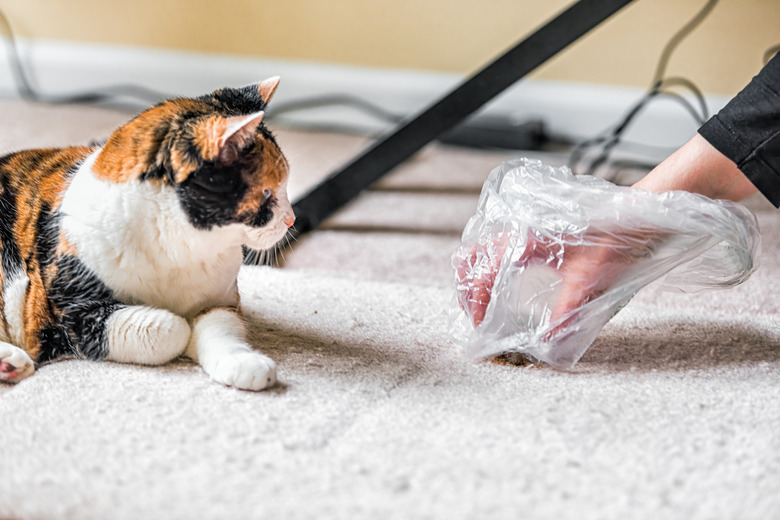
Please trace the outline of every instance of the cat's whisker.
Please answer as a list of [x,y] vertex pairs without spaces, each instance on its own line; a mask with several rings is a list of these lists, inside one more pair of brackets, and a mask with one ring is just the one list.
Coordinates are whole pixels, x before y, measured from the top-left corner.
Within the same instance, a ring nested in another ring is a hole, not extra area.
[[259,252],[259,260],[258,265],[269,265],[269,257],[268,252],[267,250],[263,250]]
[[298,239],[298,234],[294,224],[289,230],[285,237],[286,241],[285,247],[286,246],[290,246],[290,244],[297,241]]
[[249,259],[251,263],[254,263],[257,259],[258,255],[257,251],[253,249],[249,249],[248,259]]
[[280,241],[277,245],[276,250],[277,254],[282,257],[282,264],[286,263],[286,259],[284,255],[284,250],[289,248],[292,241],[297,240],[294,231],[294,225],[287,234]]
[[253,265],[271,266],[275,266],[277,262],[276,253],[276,248],[273,248],[257,251],[256,252],[256,258],[257,262]]

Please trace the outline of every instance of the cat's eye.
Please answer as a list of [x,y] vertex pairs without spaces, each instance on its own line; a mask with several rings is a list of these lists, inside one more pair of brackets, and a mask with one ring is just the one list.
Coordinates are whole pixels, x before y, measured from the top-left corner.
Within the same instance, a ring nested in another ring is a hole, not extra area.
[[265,189],[263,192],[263,198],[264,200],[268,200],[272,195],[272,191],[268,189]]

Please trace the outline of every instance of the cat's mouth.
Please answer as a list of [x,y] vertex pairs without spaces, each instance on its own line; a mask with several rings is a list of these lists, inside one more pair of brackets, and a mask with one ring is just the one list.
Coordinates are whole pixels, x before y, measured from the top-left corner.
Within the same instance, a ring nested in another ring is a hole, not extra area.
[[271,249],[286,236],[288,229],[286,225],[279,219],[274,219],[269,224],[261,228],[247,226],[246,231],[246,241],[244,245],[252,249],[260,251]]

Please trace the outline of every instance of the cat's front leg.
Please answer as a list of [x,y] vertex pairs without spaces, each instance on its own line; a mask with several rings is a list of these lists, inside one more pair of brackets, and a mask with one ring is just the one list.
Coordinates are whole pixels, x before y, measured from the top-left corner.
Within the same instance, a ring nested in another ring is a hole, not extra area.
[[34,364],[32,360],[26,352],[20,348],[5,342],[0,342],[0,382],[15,383],[19,382],[34,373]]
[[210,377],[223,384],[246,390],[260,390],[273,386],[276,382],[276,366],[273,360],[253,349],[246,341],[246,325],[235,309],[215,308],[201,315],[192,322],[192,333],[186,355],[199,363]]
[[111,361],[149,365],[158,365],[166,363],[182,355],[190,339],[190,327],[187,320],[166,310],[144,306],[128,306],[117,309],[106,321],[106,335],[108,350],[106,359]]

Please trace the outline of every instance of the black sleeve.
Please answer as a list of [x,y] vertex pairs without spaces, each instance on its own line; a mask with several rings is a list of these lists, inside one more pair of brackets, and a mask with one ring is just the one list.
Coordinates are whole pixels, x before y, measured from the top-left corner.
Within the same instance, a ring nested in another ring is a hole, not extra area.
[[740,170],[776,207],[780,207],[780,52],[771,59],[753,80],[718,113],[709,120],[698,130],[699,134],[717,149],[735,163]]

